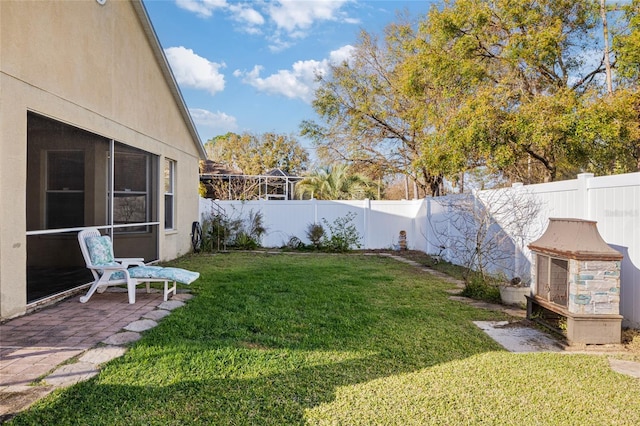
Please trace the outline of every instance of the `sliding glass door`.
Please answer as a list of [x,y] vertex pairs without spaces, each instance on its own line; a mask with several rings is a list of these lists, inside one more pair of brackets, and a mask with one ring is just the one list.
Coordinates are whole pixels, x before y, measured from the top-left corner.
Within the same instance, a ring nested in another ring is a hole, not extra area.
[[158,258],[157,186],[158,157],[152,154],[51,119],[29,113],[27,139],[27,292],[28,303],[86,284],[92,279],[86,269],[76,239],[77,232],[86,227],[96,227],[113,238],[116,257],[144,257],[147,262]]

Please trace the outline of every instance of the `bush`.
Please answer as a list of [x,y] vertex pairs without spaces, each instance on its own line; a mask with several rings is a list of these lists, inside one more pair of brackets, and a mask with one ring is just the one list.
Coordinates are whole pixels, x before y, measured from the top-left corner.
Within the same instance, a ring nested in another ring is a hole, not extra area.
[[233,220],[222,214],[216,214],[202,220],[202,251],[207,252],[226,250],[232,237],[240,226],[240,220],[238,219]]
[[250,210],[246,219],[240,221],[240,225],[235,235],[235,237],[232,241],[232,246],[239,249],[254,249],[260,247],[262,243],[260,243],[262,235],[266,232],[266,228],[263,223],[263,216],[261,212],[256,212]]
[[266,228],[263,223],[263,216],[261,212],[255,212],[251,209],[246,218],[242,218],[241,214],[237,218],[230,217],[223,213],[217,213],[203,220],[202,227],[202,251],[216,251],[225,250],[229,247],[246,250],[254,249],[261,246],[261,237],[266,232]]
[[463,296],[475,299],[489,302],[498,303],[501,301],[499,289],[492,281],[483,279],[482,275],[478,273],[474,273],[469,275],[466,281],[465,286],[461,294]]
[[322,245],[326,250],[334,252],[345,252],[350,250],[353,248],[361,248],[360,244],[361,236],[352,222],[356,215],[355,213],[349,212],[344,217],[340,217],[334,220],[333,224],[330,224],[324,217],[322,220],[329,232],[329,237],[325,233],[322,238]]
[[325,237],[325,231],[322,224],[311,223],[307,225],[306,235],[308,239],[309,239],[311,243],[316,249],[320,249],[322,245],[323,238]]

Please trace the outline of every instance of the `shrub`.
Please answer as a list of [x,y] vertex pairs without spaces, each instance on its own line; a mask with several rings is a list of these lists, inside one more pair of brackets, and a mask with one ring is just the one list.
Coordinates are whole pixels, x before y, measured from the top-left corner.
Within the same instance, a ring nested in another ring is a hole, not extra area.
[[466,297],[474,299],[497,303],[501,301],[499,288],[489,280],[484,279],[480,273],[473,273],[468,276],[464,289],[461,294]]
[[322,224],[311,223],[307,225],[306,235],[308,239],[309,239],[311,243],[316,249],[320,249],[322,244],[323,239],[325,236],[325,231]]
[[204,219],[202,223],[202,251],[207,252],[226,250],[234,234],[240,226],[240,219],[232,219],[224,215],[219,213]]
[[361,248],[360,244],[361,236],[352,222],[356,215],[355,213],[350,212],[343,217],[336,218],[332,224],[330,223],[324,218],[322,220],[329,232],[329,237],[325,234],[322,238],[322,246],[329,251],[338,252],[345,252],[350,250],[353,248]]
[[244,231],[241,231],[236,235],[232,245],[234,248],[244,250],[250,250],[255,249],[259,247],[258,241]]
[[244,219],[241,213],[236,218],[227,216],[224,212],[218,212],[203,220],[202,228],[203,232],[202,241],[202,251],[216,251],[225,250],[229,247],[246,250],[254,249],[261,246],[261,238],[266,231],[263,221],[263,216],[261,212],[255,212],[252,209]]

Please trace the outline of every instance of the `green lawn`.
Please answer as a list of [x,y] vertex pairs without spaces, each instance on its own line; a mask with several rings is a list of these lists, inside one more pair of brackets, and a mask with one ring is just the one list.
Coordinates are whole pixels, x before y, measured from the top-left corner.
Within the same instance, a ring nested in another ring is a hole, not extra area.
[[11,424],[55,425],[250,425],[328,424],[335,425],[374,424],[383,425],[469,424],[640,425],[640,381],[610,371],[605,356],[507,353],[472,324],[472,320],[504,319],[501,314],[480,310],[448,299],[448,285],[411,266],[386,258],[357,255],[278,255],[233,253],[220,255],[188,256],[174,264],[201,272],[201,278],[191,286],[196,297],[148,332],[122,357],[107,364],[97,378],[55,393],[13,420]]

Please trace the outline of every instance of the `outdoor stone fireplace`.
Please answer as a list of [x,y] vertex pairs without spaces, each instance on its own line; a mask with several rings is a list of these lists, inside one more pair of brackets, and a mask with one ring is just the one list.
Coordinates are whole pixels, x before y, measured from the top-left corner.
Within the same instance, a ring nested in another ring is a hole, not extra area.
[[562,219],[552,218],[544,234],[528,246],[532,253],[532,287],[531,295],[527,297],[527,317],[562,330],[570,343],[591,344],[618,344],[621,340],[621,327],[622,317],[619,313],[620,291],[620,265],[623,255],[608,246],[599,233],[595,221],[576,219]]

